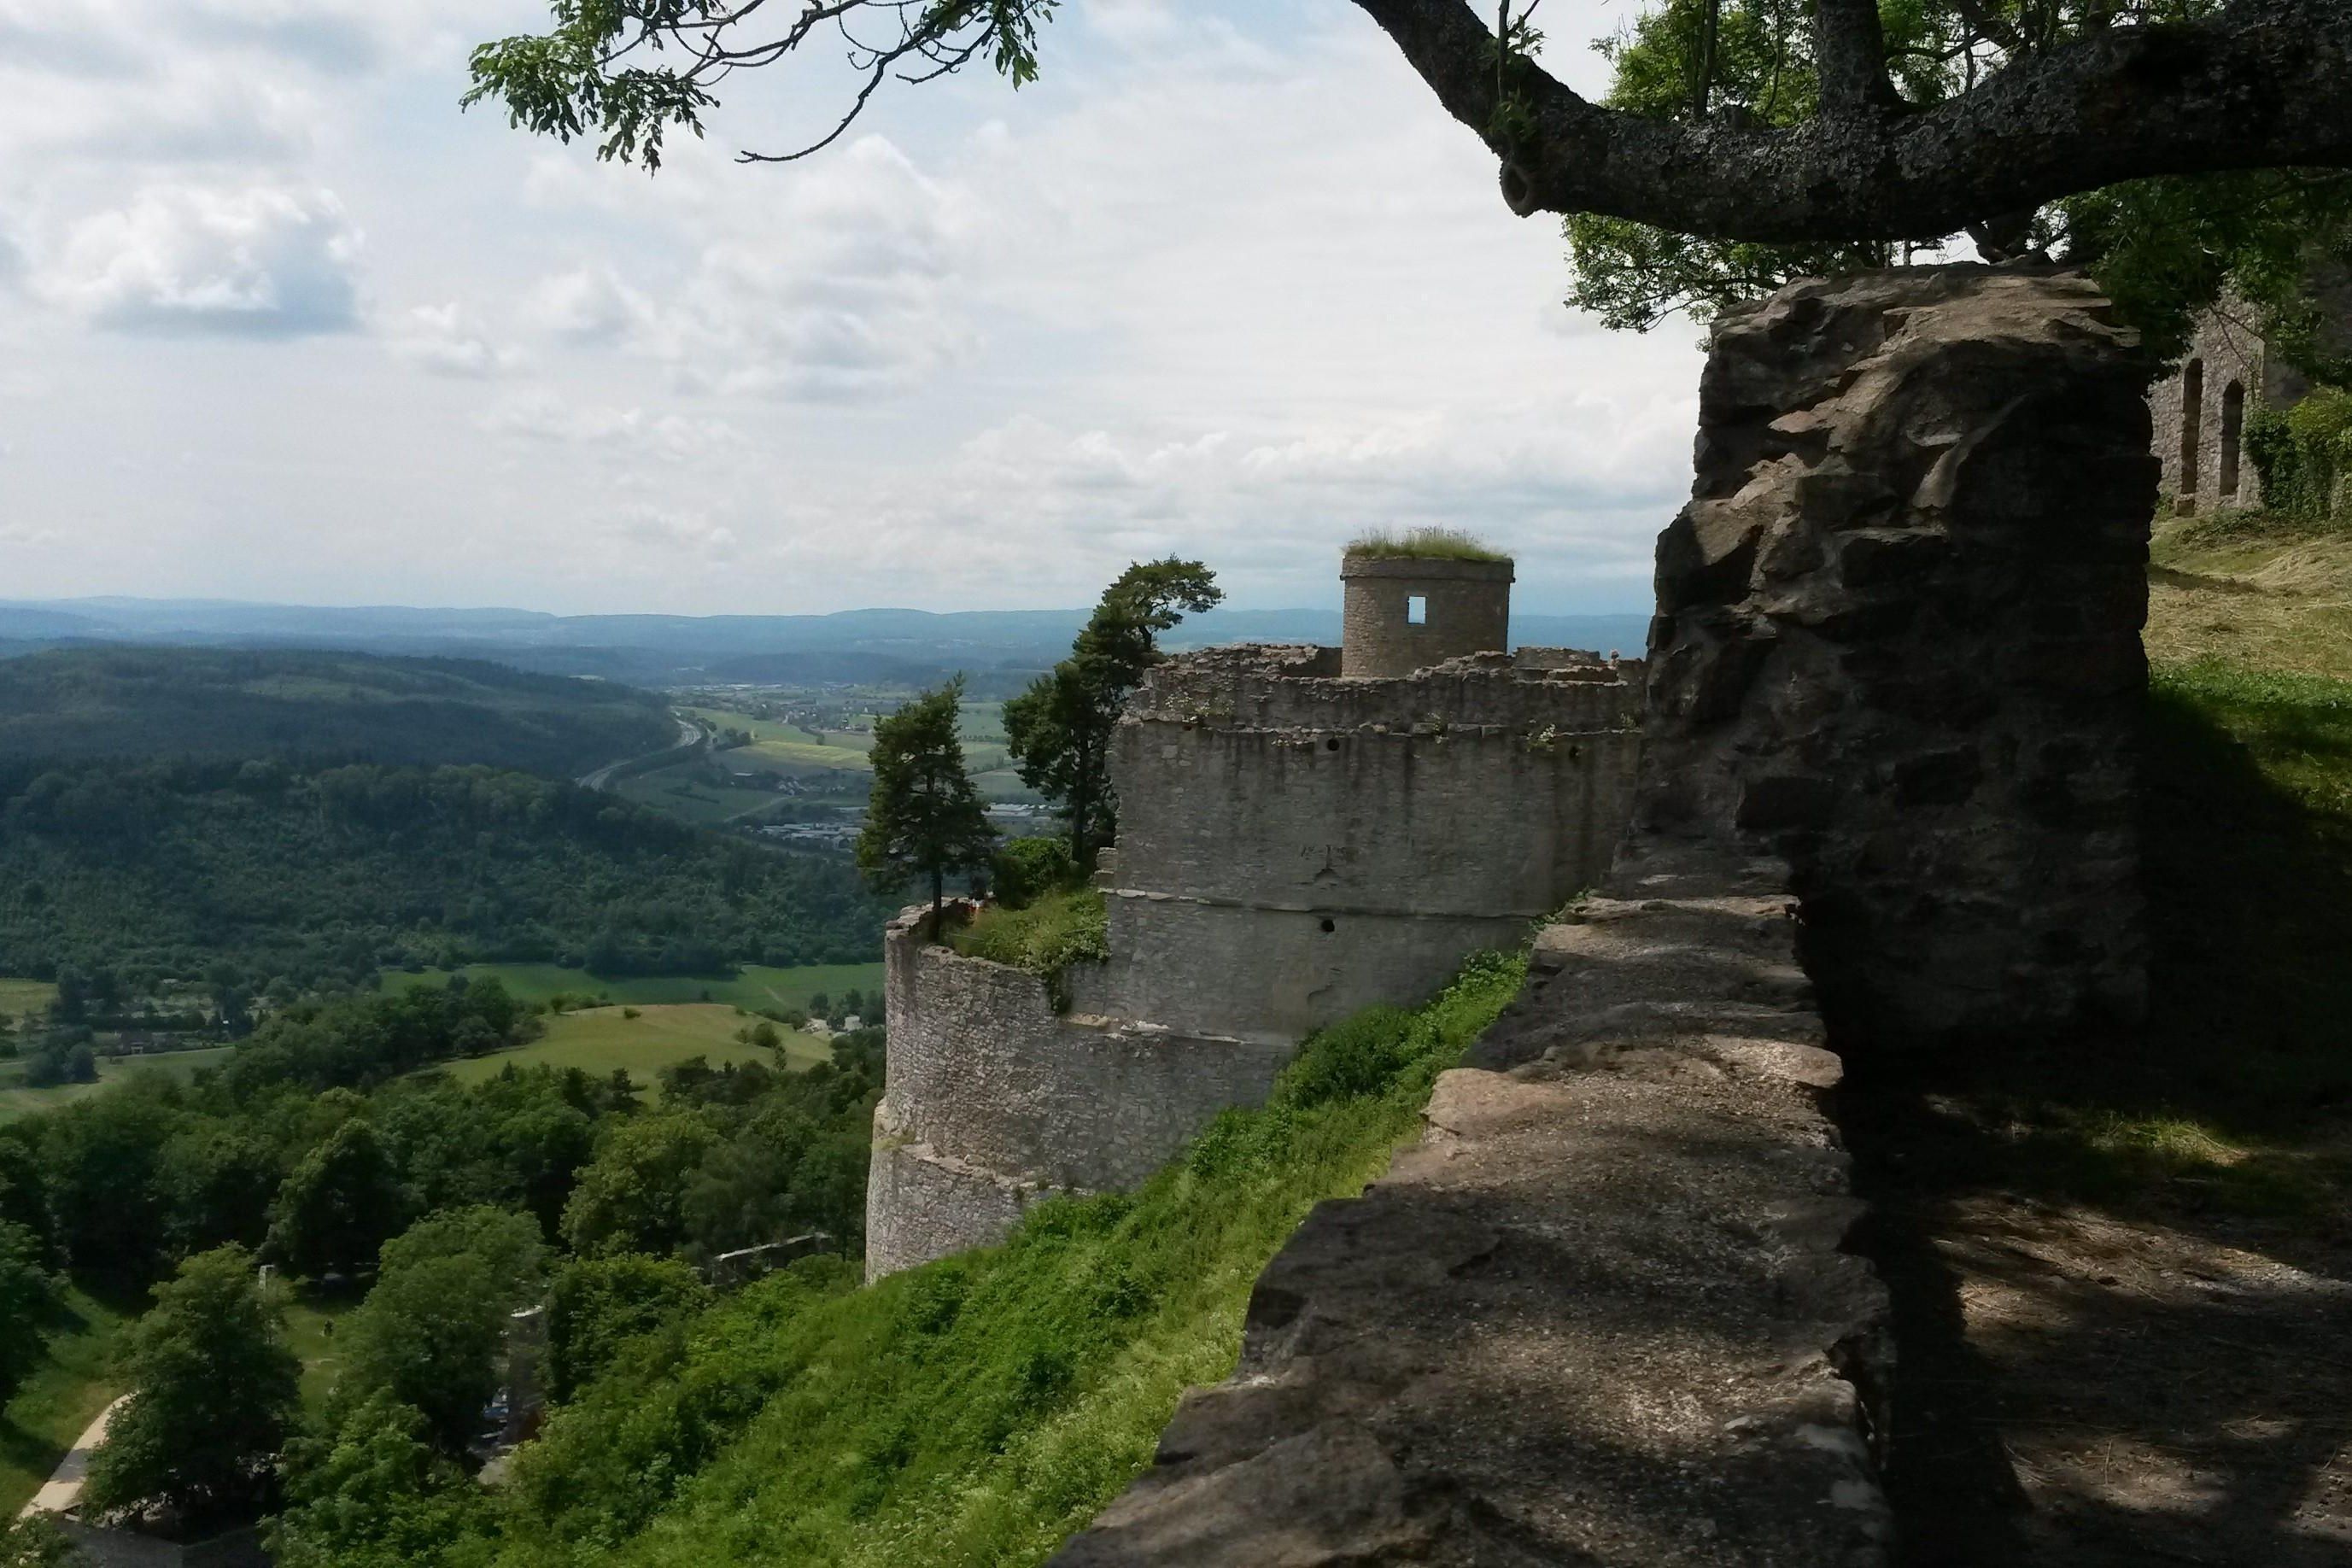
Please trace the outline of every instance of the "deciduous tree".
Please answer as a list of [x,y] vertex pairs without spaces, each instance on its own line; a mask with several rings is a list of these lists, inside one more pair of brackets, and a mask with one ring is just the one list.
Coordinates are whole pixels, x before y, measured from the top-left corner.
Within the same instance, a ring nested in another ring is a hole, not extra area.
[[404,1222],[409,1206],[394,1160],[375,1129],[363,1120],[345,1121],[307,1153],[281,1185],[273,1205],[268,1250],[299,1273],[315,1276],[335,1271],[349,1273],[374,1266],[380,1247]]
[[100,1511],[160,1501],[201,1517],[240,1505],[258,1495],[297,1410],[299,1363],[284,1339],[279,1305],[258,1281],[253,1255],[234,1245],[199,1255],[181,1264],[175,1279],[157,1289],[154,1307],[131,1328],[125,1364],[131,1393],[110,1423],[106,1440],[92,1459],[84,1498]]
[[484,1410],[501,1386],[504,1350],[511,1312],[535,1302],[541,1289],[544,1255],[536,1223],[526,1215],[485,1205],[426,1217],[383,1246],[380,1276],[346,1332],[350,1365],[337,1394],[354,1403],[382,1392],[423,1414],[430,1438],[447,1455],[460,1455],[476,1434]]
[[45,1356],[47,1321],[60,1301],[60,1284],[46,1265],[46,1249],[40,1238],[24,1226],[0,1221],[0,1407],[5,1406],[22,1383]]

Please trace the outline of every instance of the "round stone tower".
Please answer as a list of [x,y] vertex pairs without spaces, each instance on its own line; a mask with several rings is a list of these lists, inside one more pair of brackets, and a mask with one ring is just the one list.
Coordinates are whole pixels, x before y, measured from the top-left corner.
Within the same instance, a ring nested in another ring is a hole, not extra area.
[[1342,678],[1394,678],[1469,653],[1508,651],[1508,611],[1515,566],[1508,559],[1484,560],[1350,550],[1342,557],[1343,610]]

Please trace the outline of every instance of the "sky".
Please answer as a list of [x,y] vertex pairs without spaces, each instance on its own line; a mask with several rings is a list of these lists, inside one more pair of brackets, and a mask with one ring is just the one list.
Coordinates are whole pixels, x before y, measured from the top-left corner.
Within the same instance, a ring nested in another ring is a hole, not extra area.
[[[1558,220],[1507,213],[1487,153],[1444,112],[1377,28],[1346,0],[1074,0],[1043,37],[1043,80],[1016,92],[988,70],[884,94],[848,138],[810,162],[744,166],[738,150],[782,151],[840,108],[845,79],[831,53],[725,83],[705,142],[680,141],[656,177],[510,128],[496,109],[458,110],[472,45],[542,24],[543,0],[0,0],[0,599],[120,594],[345,605],[510,605],[560,612],[796,613],[882,605],[947,610],[1081,605],[1129,561],[1173,552],[1209,562],[1240,608],[1336,604],[1338,550],[1367,527],[1459,526],[1517,555],[1521,609],[1561,613],[1645,609],[1653,540],[1687,493],[1699,358],[1695,327],[1613,334],[1561,303],[1570,280]],[[1589,44],[1630,19],[1636,0],[1551,0],[1546,66],[1590,90],[1606,73]]]

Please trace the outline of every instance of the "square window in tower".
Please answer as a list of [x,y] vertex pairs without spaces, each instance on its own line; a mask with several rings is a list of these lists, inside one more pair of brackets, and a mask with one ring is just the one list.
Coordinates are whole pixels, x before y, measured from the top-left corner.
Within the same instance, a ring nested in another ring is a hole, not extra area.
[[1409,625],[1421,626],[1426,625],[1428,603],[1426,596],[1415,595],[1407,597],[1407,621]]

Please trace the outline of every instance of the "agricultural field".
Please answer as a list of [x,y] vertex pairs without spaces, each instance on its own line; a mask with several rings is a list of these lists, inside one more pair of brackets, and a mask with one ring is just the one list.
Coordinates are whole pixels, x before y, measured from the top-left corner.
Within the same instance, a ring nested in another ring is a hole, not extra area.
[[[754,743],[720,752],[721,765],[732,771],[755,769],[808,780],[826,773],[867,772],[873,724],[892,708],[886,698],[866,710],[853,704],[826,706],[823,717],[834,722],[821,725],[814,717],[805,724],[762,717],[742,710],[699,706],[682,710],[713,728],[741,730],[754,736]],[[1003,725],[1002,701],[969,701],[964,705],[962,728],[967,763],[985,795],[993,799],[1026,798],[1024,788],[1010,768]],[[668,811],[671,805],[648,798],[643,802]],[[682,770],[665,770],[649,780]]]
[[55,996],[56,987],[48,982],[0,977],[0,1017],[20,1017],[44,1012]]
[[[661,1069],[699,1057],[714,1067],[756,1062],[773,1067],[772,1054],[738,1040],[738,1032],[759,1020],[733,1006],[710,1002],[586,1008],[549,1018],[544,1037],[521,1047],[444,1065],[441,1068],[461,1082],[477,1082],[498,1075],[509,1066],[576,1068],[600,1079],[623,1068],[639,1084],[649,1084]],[[787,1063],[800,1068],[831,1059],[830,1047],[823,1040],[800,1031],[783,1030]]]
[[142,1072],[163,1072],[186,1079],[201,1068],[221,1064],[231,1053],[234,1047],[215,1047],[142,1057],[98,1058],[99,1080],[93,1084],[63,1084],[37,1089],[24,1086],[22,1063],[14,1061],[0,1062],[0,1123],[87,1097],[106,1085]]
[[707,1002],[751,1010],[806,1011],[811,998],[821,992],[836,1000],[850,988],[878,996],[883,984],[884,965],[875,963],[782,967],[743,964],[733,977],[679,975],[604,977],[551,963],[471,964],[461,969],[388,970],[379,979],[383,987],[421,984],[446,985],[453,974],[462,973],[470,980],[495,974],[520,1001],[541,1003],[558,994],[585,996],[614,1005],[654,1005]]
[[636,805],[694,826],[716,828],[753,818],[789,797],[770,790],[746,788],[713,782],[711,763],[698,760],[617,780],[611,787],[614,793]]

